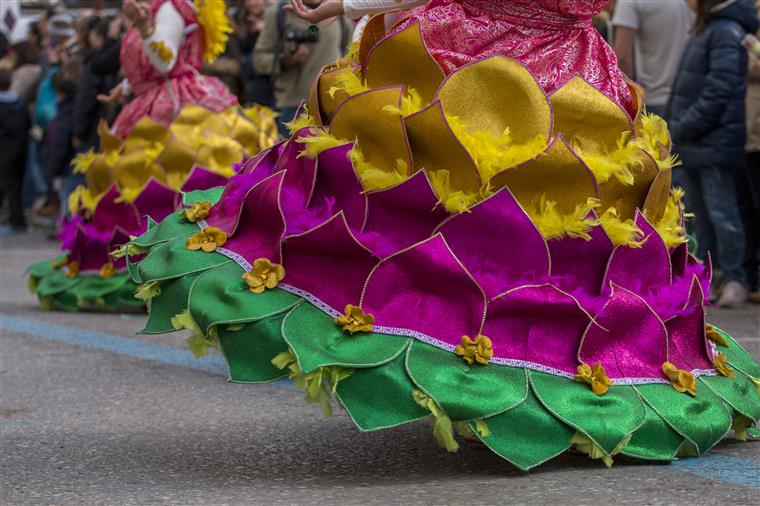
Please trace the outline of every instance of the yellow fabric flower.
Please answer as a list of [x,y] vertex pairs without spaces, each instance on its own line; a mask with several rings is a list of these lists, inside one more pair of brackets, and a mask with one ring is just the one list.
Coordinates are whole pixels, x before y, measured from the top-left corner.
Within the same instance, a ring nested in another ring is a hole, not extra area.
[[720,346],[727,347],[729,346],[727,341],[725,339],[713,326],[708,324],[706,327],[706,337],[711,341]]
[[574,377],[574,381],[582,383],[586,383],[591,386],[592,391],[597,395],[604,395],[612,384],[600,362],[598,362],[592,367],[585,363],[582,364],[577,367],[577,373]]
[[285,276],[285,270],[283,266],[279,264],[273,263],[269,260],[265,258],[260,258],[255,260],[251,271],[243,274],[242,278],[246,283],[252,293],[260,294],[266,290],[275,288]]
[[79,275],[79,262],[71,262],[67,264],[66,268],[67,270],[65,276],[67,278],[73,278]]
[[493,350],[492,341],[486,336],[478,334],[474,340],[466,335],[461,337],[461,344],[456,346],[455,353],[463,358],[467,363],[471,365],[476,362],[482,365],[488,364],[490,359],[493,355]]
[[227,238],[227,233],[216,227],[208,227],[191,237],[187,239],[186,245],[187,249],[195,251],[197,250],[201,250],[208,253],[213,252],[216,248],[225,245]]
[[170,62],[174,55],[173,51],[167,46],[165,44],[163,41],[158,40],[152,42],[149,47],[158,57],[161,60],[166,63]]
[[735,380],[736,377],[733,373],[733,369],[729,366],[728,361],[726,357],[722,352],[718,352],[714,357],[713,361],[715,369],[722,375]]
[[669,362],[665,362],[662,367],[662,371],[668,378],[671,381],[673,388],[682,393],[688,392],[691,396],[696,396],[696,389],[697,387],[695,378],[690,372],[678,369],[675,365]]
[[52,269],[56,270],[60,269],[65,266],[69,263],[69,259],[68,256],[63,256],[60,260],[56,261],[55,260],[51,262],[51,265]]
[[335,322],[342,327],[343,331],[353,334],[357,332],[371,332],[374,327],[375,318],[372,314],[366,313],[359,307],[349,304],[345,308],[345,314],[335,319]]
[[182,214],[188,221],[193,222],[204,219],[209,215],[210,210],[212,206],[209,201],[202,201],[198,202],[194,202],[190,208],[184,210]]
[[115,275],[116,271],[115,266],[112,262],[108,262],[101,267],[99,274],[100,278],[105,279],[110,279]]

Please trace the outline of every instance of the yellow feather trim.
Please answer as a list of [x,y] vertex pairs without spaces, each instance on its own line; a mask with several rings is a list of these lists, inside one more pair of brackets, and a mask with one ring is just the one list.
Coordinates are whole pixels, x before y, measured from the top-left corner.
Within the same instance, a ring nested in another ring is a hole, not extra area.
[[365,159],[357,144],[349,153],[349,158],[353,164],[355,171],[362,181],[364,187],[367,191],[384,189],[398,184],[404,182],[407,178],[408,166],[403,160],[399,159],[396,160],[397,171],[389,172],[376,167]]
[[345,144],[349,141],[335,137],[324,130],[316,129],[311,129],[312,137],[298,137],[296,140],[297,142],[305,145],[304,149],[298,154],[299,158],[304,156],[311,159],[316,159],[319,154],[331,148]]
[[83,153],[78,153],[73,159],[70,164],[73,168],[73,173],[81,173],[83,174],[87,172],[94,161],[96,157],[96,154],[92,148],[88,151]]
[[349,68],[345,68],[335,74],[335,85],[328,90],[328,94],[333,98],[338,91],[343,91],[351,96],[370,90],[370,89],[366,84],[362,82],[361,78]]
[[563,237],[582,238],[586,240],[592,239],[589,233],[591,228],[598,225],[598,220],[590,216],[589,212],[600,205],[599,200],[595,198],[589,198],[585,205],[578,205],[570,215],[562,215],[556,207],[557,202],[546,199],[546,194],[542,194],[537,206],[529,207],[525,209],[532,220],[546,239],[558,239]]
[[684,195],[683,189],[676,187],[671,190],[670,197],[667,202],[664,214],[662,218],[654,227],[659,234],[663,239],[668,248],[674,247],[686,242],[688,240],[681,222],[681,214],[683,209],[683,205],[681,201]]
[[622,134],[618,141],[617,148],[609,153],[595,153],[582,150],[580,146],[574,146],[573,148],[590,169],[599,184],[607,182],[611,177],[615,177],[623,184],[628,185],[632,185],[634,181],[634,177],[630,167],[641,166],[643,163],[640,158],[639,146],[631,140],[630,133],[627,132]]
[[338,66],[354,66],[359,64],[359,53],[361,44],[361,40],[357,39],[351,43],[346,54],[343,58],[337,60],[335,63]]
[[312,127],[319,126],[315,118],[307,113],[303,113],[289,122],[285,123],[286,126],[289,130],[292,135],[304,128],[308,127]]
[[203,28],[205,40],[204,60],[208,62],[214,61],[218,56],[224,52],[229,36],[233,31],[226,13],[226,2],[219,0],[194,0],[194,4],[196,9],[198,22]]
[[428,174],[431,184],[441,203],[445,207],[447,211],[454,213],[461,213],[466,211],[480,199],[480,195],[466,192],[452,188],[450,180],[450,172],[446,170],[429,171]]
[[613,207],[608,209],[599,217],[599,222],[614,245],[624,245],[637,248],[642,246],[644,241],[643,233],[640,228],[636,225],[632,219],[622,220],[619,217],[616,209]]

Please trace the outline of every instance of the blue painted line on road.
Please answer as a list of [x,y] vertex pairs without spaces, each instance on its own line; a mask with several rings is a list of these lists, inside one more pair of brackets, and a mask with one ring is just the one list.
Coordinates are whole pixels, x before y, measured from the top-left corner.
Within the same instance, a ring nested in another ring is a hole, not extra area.
[[81,346],[169,365],[182,367],[219,374],[227,375],[227,367],[223,357],[216,355],[210,355],[197,359],[187,350],[159,345],[115,335],[73,327],[49,323],[17,316],[0,313],[0,328],[10,331],[22,333],[59,342]]
[[675,461],[671,464],[673,469],[691,474],[700,477],[749,488],[760,489],[760,462],[756,460],[724,455],[717,453],[709,453],[696,458],[683,459]]

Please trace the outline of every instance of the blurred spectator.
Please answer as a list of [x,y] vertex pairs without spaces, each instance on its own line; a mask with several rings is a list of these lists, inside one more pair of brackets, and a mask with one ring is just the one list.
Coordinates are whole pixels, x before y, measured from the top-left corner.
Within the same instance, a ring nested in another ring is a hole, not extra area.
[[[285,136],[290,135],[284,123],[291,121],[302,101],[307,98],[312,82],[324,66],[333,62],[344,54],[350,42],[353,27],[345,17],[320,23],[317,30],[310,30],[310,24],[291,13],[283,11],[284,1],[270,7],[265,13],[264,24],[256,44],[253,56],[254,70],[261,75],[272,74],[274,82],[276,106],[281,115],[278,119],[281,135]],[[322,0],[306,4],[310,6],[317,6]]]
[[736,173],[745,166],[746,122],[745,98],[747,87],[748,54],[741,42],[746,34],[756,32],[760,25],[752,0],[688,0],[697,15],[691,37],[686,45],[667,110],[674,146],[683,161],[683,167],[674,173],[675,180],[686,190],[686,207],[696,215],[690,224],[699,246],[698,255],[704,259],[709,250],[724,273],[726,282],[717,303],[721,307],[747,301],[747,276],[743,267],[745,238],[738,207],[734,181]]
[[612,22],[615,27],[615,48],[620,66],[624,73],[645,87],[647,93],[646,104],[648,111],[663,116],[682,52],[694,20],[694,14],[685,1],[617,0]]
[[[747,167],[743,174],[737,178],[737,189],[740,210],[742,215],[747,242],[744,266],[746,270],[750,302],[760,303],[760,55],[750,56],[749,75],[749,84],[747,98],[747,122],[748,136],[746,148],[747,154]],[[760,15],[760,3],[758,3],[758,15]]]
[[26,163],[27,143],[27,133],[29,129],[29,118],[26,110],[26,106],[20,94],[11,90],[11,70],[0,70],[0,206],[5,198],[9,206],[9,223],[12,230],[23,230],[26,226],[21,199],[21,192]]
[[36,94],[39,83],[41,70],[40,61],[40,52],[38,47],[31,41],[27,40],[16,45],[14,49],[15,61],[11,89],[19,93],[27,104],[32,102]]
[[58,201],[63,202],[65,207],[66,199],[76,185],[70,185],[66,180],[71,174],[70,163],[75,153],[72,143],[72,138],[74,126],[74,107],[77,84],[76,76],[80,73],[75,67],[77,63],[73,62],[67,64],[53,76],[52,83],[56,98],[56,114],[48,123],[42,148],[42,154],[41,159],[45,169],[49,188],[54,188],[54,181],[58,178],[62,178],[61,190]]
[[253,57],[256,44],[264,24],[264,16],[266,9],[266,0],[243,0],[235,16],[236,27],[236,37],[241,54],[241,76],[243,89],[241,102],[245,104],[257,103],[269,107],[275,107],[274,91],[272,76],[268,73],[258,73],[254,70]]
[[109,52],[109,48],[104,45],[108,36],[109,26],[108,21],[97,18],[90,18],[87,28],[87,45],[89,52],[84,58],[84,64],[78,84],[74,106],[74,110],[72,139],[73,147],[78,151],[86,151],[90,149],[97,149],[99,144],[97,129],[98,124],[106,115],[106,107],[97,100],[97,96],[108,92],[114,84],[115,75],[97,73],[93,68],[93,61],[100,56],[102,52]]
[[240,97],[241,93],[241,55],[236,38],[230,37],[226,46],[225,51],[212,62],[204,62],[201,70],[203,74],[216,77],[222,81],[225,85],[235,96]]

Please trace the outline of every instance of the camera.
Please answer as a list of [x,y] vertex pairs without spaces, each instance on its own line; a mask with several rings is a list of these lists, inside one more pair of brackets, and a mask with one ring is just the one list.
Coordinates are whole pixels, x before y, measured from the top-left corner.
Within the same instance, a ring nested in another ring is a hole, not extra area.
[[318,32],[307,29],[302,29],[289,26],[284,31],[283,38],[288,49],[291,53],[295,52],[300,44],[307,43],[317,43],[319,35]]

